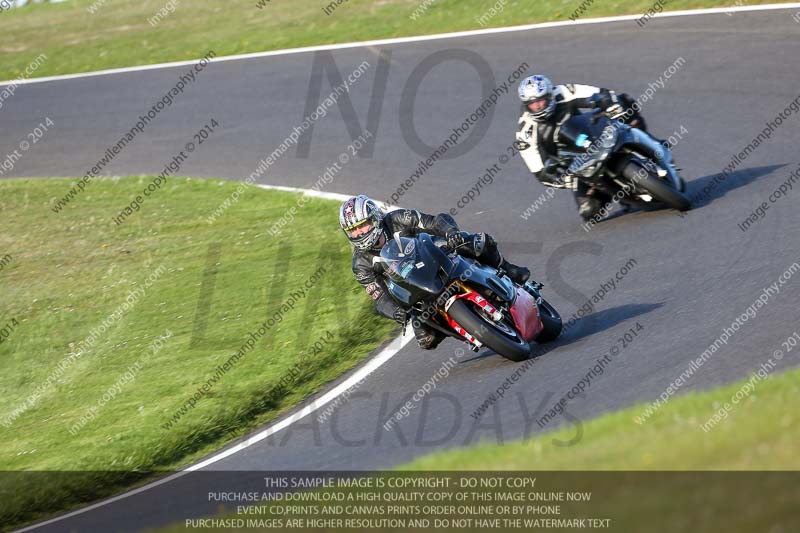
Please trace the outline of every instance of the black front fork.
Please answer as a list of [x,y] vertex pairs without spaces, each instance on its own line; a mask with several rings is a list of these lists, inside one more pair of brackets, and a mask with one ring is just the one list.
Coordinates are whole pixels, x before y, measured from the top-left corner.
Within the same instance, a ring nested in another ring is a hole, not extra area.
[[[657,141],[654,137],[647,133],[634,128],[630,128],[622,134],[625,136],[621,139],[620,146],[628,147],[632,150],[641,154],[655,162],[659,167],[665,171],[675,189],[680,191],[681,185],[681,180],[674,166],[671,150]],[[623,172],[633,157],[629,152],[628,154],[618,154],[622,157],[615,157],[615,161],[608,166],[613,176],[618,177],[623,176]]]
[[524,290],[533,296],[537,304],[541,304],[542,300],[542,297],[540,292],[544,285],[535,281],[527,281],[523,286]]

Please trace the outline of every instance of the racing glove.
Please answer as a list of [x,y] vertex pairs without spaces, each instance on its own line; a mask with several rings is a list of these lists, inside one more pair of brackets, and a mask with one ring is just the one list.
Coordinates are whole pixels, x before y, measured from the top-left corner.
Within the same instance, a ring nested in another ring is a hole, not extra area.
[[594,107],[602,110],[610,117],[614,118],[624,113],[622,102],[615,92],[605,89],[601,89],[600,92],[594,95],[590,98],[594,105]]
[[463,231],[454,231],[447,234],[447,244],[448,248],[454,251],[460,247],[472,241],[472,236],[470,233]]
[[404,326],[408,320],[408,312],[403,308],[398,306],[395,310],[393,314],[393,319],[398,323]]
[[556,159],[547,159],[545,166],[542,170],[535,174],[538,180],[545,186],[555,188],[572,188],[573,181],[573,177],[566,173],[566,169]]

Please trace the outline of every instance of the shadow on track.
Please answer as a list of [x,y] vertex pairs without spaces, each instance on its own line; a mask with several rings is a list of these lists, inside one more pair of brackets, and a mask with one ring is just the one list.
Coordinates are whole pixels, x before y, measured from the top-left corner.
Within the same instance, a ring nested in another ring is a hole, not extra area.
[[[730,191],[746,186],[760,177],[768,175],[776,170],[786,166],[789,164],[780,164],[776,165],[771,165],[747,168],[735,171],[729,174],[725,179],[714,186],[714,178],[718,173],[698,178],[687,183],[687,194],[691,200],[693,209],[707,206],[715,200],[724,196]],[[705,190],[709,187],[708,191]]]
[[[625,321],[648,313],[661,307],[663,303],[653,304],[626,304],[599,311],[579,320],[555,341],[543,345],[533,344],[532,358],[541,357],[558,348],[564,347],[595,334],[609,329]],[[462,360],[459,364],[463,364],[484,359],[488,357],[503,357],[488,349],[470,358]]]
[[[697,178],[687,183],[687,196],[691,199],[692,209],[696,209],[707,206],[717,199],[722,197],[730,191],[749,185],[758,178],[768,175],[775,171],[789,164],[780,164],[742,169],[730,173],[725,179],[714,186],[714,178],[718,173]],[[630,214],[641,213],[669,212],[669,209],[658,209],[650,210],[633,207],[624,208],[616,204],[614,209],[605,217],[597,222],[597,226]],[[706,187],[710,187],[708,191],[704,191]]]

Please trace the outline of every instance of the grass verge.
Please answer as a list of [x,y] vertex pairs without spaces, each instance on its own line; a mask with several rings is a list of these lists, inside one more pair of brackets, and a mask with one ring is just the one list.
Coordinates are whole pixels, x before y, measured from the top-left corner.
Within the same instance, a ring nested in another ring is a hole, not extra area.
[[[350,0],[325,13],[330,0],[230,0],[223,2],[212,0],[71,0],[58,4],[39,4],[0,13],[0,80],[9,80],[24,74],[27,67],[42,53],[47,58],[29,77],[36,77],[199,58],[213,49],[218,56],[353,41],[420,35],[540,22],[568,20],[577,14],[578,18],[644,13],[654,7],[654,0],[633,0],[629,2],[590,2],[578,0],[545,0],[534,2],[519,0],[500,0],[494,3],[480,0]],[[671,0],[664,6],[669,10],[716,7],[737,4],[729,0]],[[775,3],[771,0],[746,0],[741,5]],[[163,14],[153,26],[150,22],[163,8]],[[631,31],[644,31],[633,26]]]
[[[531,440],[503,445],[485,445],[433,454],[403,466],[400,470],[426,471],[435,470],[534,471],[548,490],[591,490],[592,502],[574,509],[565,505],[564,517],[587,516],[612,517],[613,531],[644,531],[678,533],[682,531],[715,532],[789,531],[795,528],[800,515],[800,496],[796,489],[800,458],[797,453],[800,426],[795,406],[800,400],[800,371],[794,370],[762,380],[752,378],[736,384],[674,398],[640,426],[634,422],[645,406],[637,406],[583,423],[581,440],[574,446],[553,446],[553,441],[568,442],[577,436],[574,428],[552,432]],[[719,421],[709,424],[716,414]]]
[[[742,388],[745,382],[674,398],[640,426],[634,419],[641,414],[644,406],[637,406],[583,423],[579,442],[573,446],[553,446],[552,441],[569,442],[577,437],[573,426],[525,441],[501,445],[493,444],[436,453],[419,459],[402,468],[408,470],[645,470],[800,470],[800,456],[797,452],[797,443],[800,439],[800,428],[797,411],[792,407],[800,403],[800,371],[794,370],[753,383],[754,390],[737,404],[732,399]],[[711,423],[707,432],[701,428],[727,403],[732,406],[727,417],[716,423]]]
[[[568,442],[575,439],[575,428],[552,432],[528,441],[487,445],[435,453],[388,472],[375,472],[372,478],[413,477],[449,477],[449,488],[391,488],[399,485],[373,483],[372,488],[332,488],[323,490],[348,497],[329,501],[321,497],[262,504],[258,513],[239,512],[238,504],[227,505],[215,518],[243,521],[242,531],[260,531],[249,519],[256,516],[274,520],[341,518],[410,520],[424,518],[450,521],[443,531],[485,531],[492,520],[521,520],[521,525],[505,529],[532,530],[586,531],[586,524],[566,522],[573,518],[609,519],[608,531],[643,531],[663,533],[712,532],[794,531],[800,515],[800,495],[796,488],[800,462],[796,450],[800,429],[794,407],[800,399],[800,370],[795,370],[765,379],[752,379],[709,391],[674,398],[641,426],[634,422],[644,406],[637,406],[583,423],[582,437],[574,446],[555,446],[553,441]],[[498,499],[491,495],[532,491],[514,484],[462,484],[460,479],[536,478],[535,491],[541,494],[567,493],[584,495],[576,501],[538,501]],[[461,509],[461,501],[468,510],[454,514],[427,510],[440,499],[403,500],[385,497],[393,493],[426,492],[456,494],[481,493],[482,497],[447,500],[443,508]],[[706,432],[701,427],[727,403],[732,406],[725,417]],[[157,530],[161,533],[175,533],[188,530],[182,522]],[[383,515],[362,502],[385,502]],[[353,531],[353,527],[330,527],[324,531]],[[404,531],[401,527],[384,527],[381,531]],[[565,525],[548,524],[547,520],[564,520]],[[363,492],[379,498],[358,498]],[[208,531],[224,531],[213,526]]]
[[[338,202],[313,198],[298,212],[290,230],[271,238],[267,229],[297,202],[298,195],[251,188],[211,226],[205,220],[239,185],[225,181],[172,178],[119,226],[111,221],[153,178],[97,179],[59,215],[51,211],[52,202],[70,188],[73,179],[0,180],[0,212],[4,228],[0,240],[0,256],[8,258],[0,271],[0,328],[11,325],[0,351],[0,471],[85,471],[79,487],[53,483],[30,492],[19,486],[5,487],[0,524],[30,517],[31,509],[44,503],[49,511],[98,497],[150,470],[177,468],[283,412],[359,362],[394,333],[394,324],[376,316],[350,271],[350,248],[336,225]],[[244,356],[225,366],[265,320],[276,320]],[[293,309],[287,308],[293,292],[297,298]]]

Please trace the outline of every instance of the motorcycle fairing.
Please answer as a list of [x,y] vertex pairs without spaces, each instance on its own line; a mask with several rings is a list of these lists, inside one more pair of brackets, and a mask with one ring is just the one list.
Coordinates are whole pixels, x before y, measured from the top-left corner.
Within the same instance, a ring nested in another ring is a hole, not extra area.
[[446,286],[455,287],[459,281],[470,289],[450,297],[444,305],[446,321],[454,331],[474,346],[482,346],[479,341],[445,312],[457,298],[469,301],[495,320],[502,318],[501,312],[481,295],[484,291],[496,295],[500,301],[507,303],[514,323],[522,338],[529,342],[533,340],[543,328],[534,298],[526,291],[518,287],[506,276],[498,277],[497,270],[483,265],[474,260],[458,256],[449,256],[434,243],[430,235],[422,233],[417,236],[416,247],[412,238],[397,237],[386,244],[381,252],[381,260],[387,264],[388,288],[393,297],[410,307],[433,294],[439,295],[445,291]]
[[414,238],[402,237],[388,242],[381,251],[381,261],[385,263],[387,268],[386,272],[391,284],[387,283],[390,293],[400,301],[409,306],[427,298],[431,295],[437,295],[443,291],[447,281],[440,274],[442,269],[451,268],[452,262],[444,252],[437,246],[433,242],[428,234],[423,233],[418,236],[419,242],[415,245]]
[[470,260],[457,256],[454,261],[453,267],[449,274],[451,279],[461,279],[476,287],[486,288],[498,296],[501,300],[509,303],[513,302],[516,295],[513,284],[508,277],[499,277],[495,269],[482,265],[476,261]]
[[514,304],[510,307],[510,312],[514,320],[517,329],[521,335],[527,342],[531,342],[541,332],[544,327],[539,315],[539,310],[535,300],[532,295],[522,288],[516,287],[516,298]]
[[592,178],[601,164],[622,145],[630,141],[629,126],[616,122],[596,113],[574,115],[564,123],[559,130],[559,141],[569,146],[574,145],[583,153],[575,154],[567,170],[569,174],[583,177],[588,179]]

